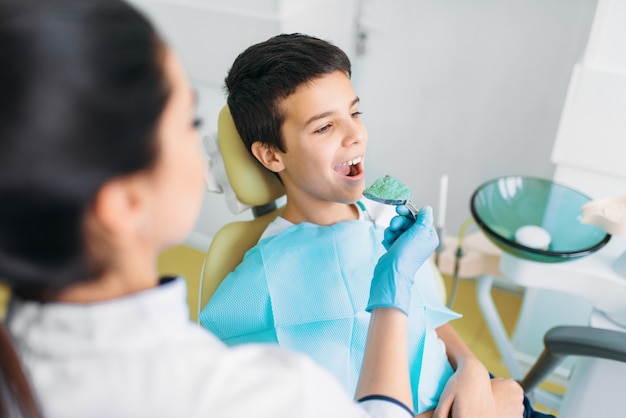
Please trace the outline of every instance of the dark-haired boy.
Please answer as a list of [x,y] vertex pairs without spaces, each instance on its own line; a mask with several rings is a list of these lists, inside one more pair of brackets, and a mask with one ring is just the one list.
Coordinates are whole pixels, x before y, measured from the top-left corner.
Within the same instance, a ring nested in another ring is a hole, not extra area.
[[[362,359],[369,317],[366,307],[370,283],[376,261],[385,250],[383,232],[394,213],[389,207],[363,199],[365,158],[368,138],[359,110],[359,98],[351,85],[351,62],[342,50],[328,42],[301,34],[283,34],[252,46],[238,56],[227,76],[228,104],[236,126],[248,150],[269,170],[278,175],[286,190],[287,200],[283,214],[267,228],[256,247],[248,253],[239,267],[225,279],[200,315],[200,322],[230,345],[248,342],[270,342],[308,354],[338,377],[350,391],[354,391]],[[460,316],[444,306],[438,292],[432,267],[426,262],[416,276],[411,298],[407,303],[409,319],[409,355],[415,414],[440,416],[520,417],[524,412],[523,393],[518,384],[510,379],[490,379],[489,373],[447,322]]]

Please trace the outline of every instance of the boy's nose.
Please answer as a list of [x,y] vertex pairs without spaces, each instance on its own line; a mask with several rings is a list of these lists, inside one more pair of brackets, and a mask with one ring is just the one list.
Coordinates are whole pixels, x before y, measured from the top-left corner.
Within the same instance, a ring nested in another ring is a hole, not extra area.
[[354,143],[359,143],[365,141],[367,138],[367,132],[365,127],[362,123],[358,123],[352,122],[348,126],[344,135],[344,146],[348,146]]

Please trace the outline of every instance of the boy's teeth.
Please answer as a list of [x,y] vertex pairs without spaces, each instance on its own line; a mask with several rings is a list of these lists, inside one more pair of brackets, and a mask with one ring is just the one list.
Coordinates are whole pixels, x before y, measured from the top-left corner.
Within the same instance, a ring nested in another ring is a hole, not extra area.
[[357,165],[361,163],[363,159],[361,156],[351,160],[345,161],[338,164],[333,168],[336,172],[345,176],[352,176],[357,175],[360,171]]

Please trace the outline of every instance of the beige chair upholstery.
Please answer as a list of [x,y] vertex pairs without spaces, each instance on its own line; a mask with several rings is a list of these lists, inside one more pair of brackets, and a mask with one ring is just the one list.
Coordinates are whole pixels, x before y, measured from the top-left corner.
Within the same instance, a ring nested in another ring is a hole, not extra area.
[[228,106],[224,106],[218,117],[218,142],[228,179],[237,197],[243,203],[255,207],[260,207],[272,202],[285,194],[285,190],[276,176],[260,164],[248,151],[244,145],[235,126]]
[[242,260],[246,252],[255,245],[268,224],[282,212],[283,208],[275,208],[271,205],[279,198],[285,194],[284,188],[276,176],[263,167],[246,149],[235,127],[229,108],[225,106],[221,111],[218,118],[218,143],[229,182],[239,201],[252,207],[255,218],[251,220],[233,222],[222,227],[214,236],[206,256],[201,279],[201,286],[199,294],[199,310],[204,307],[221,282]]

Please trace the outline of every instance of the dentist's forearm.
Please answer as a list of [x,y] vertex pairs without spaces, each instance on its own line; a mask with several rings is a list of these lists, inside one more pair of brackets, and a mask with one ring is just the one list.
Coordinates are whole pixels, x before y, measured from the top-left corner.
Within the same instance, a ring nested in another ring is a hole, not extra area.
[[375,308],[372,312],[362,367],[356,393],[356,400],[371,395],[381,395],[390,397],[402,403],[412,410],[413,400],[411,389],[408,363],[407,338],[407,316],[400,310],[393,308]]

